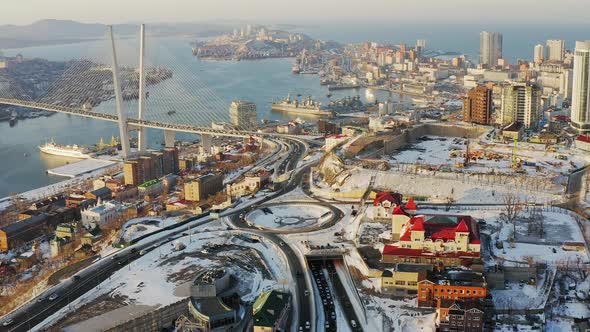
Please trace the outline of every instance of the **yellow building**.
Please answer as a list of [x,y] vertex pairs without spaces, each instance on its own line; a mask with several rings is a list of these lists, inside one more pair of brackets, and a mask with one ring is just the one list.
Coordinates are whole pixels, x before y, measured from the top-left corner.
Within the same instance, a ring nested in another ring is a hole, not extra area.
[[224,189],[223,184],[223,176],[214,174],[206,174],[192,181],[185,183],[184,190],[185,200],[197,202],[207,198],[212,195]]
[[398,296],[416,295],[418,290],[418,281],[426,280],[428,271],[432,271],[433,268],[431,264],[397,263],[393,272],[388,270],[384,271],[381,281],[381,288],[384,293],[389,293]]

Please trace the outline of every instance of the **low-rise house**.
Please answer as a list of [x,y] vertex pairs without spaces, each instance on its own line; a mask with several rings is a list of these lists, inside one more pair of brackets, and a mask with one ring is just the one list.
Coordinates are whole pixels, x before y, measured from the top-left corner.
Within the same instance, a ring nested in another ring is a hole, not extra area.
[[384,293],[388,293],[398,296],[418,295],[418,282],[422,281],[427,279],[427,274],[433,270],[433,266],[429,264],[401,263],[397,263],[393,271],[385,270],[381,279],[381,288]]
[[98,201],[99,199],[104,200],[110,200],[112,197],[112,190],[106,187],[102,187],[89,192],[86,192],[84,195],[86,199],[93,199]]

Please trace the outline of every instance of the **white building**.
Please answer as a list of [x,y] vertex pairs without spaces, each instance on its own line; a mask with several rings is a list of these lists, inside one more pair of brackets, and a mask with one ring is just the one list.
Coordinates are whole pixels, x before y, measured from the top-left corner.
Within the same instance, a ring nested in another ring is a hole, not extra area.
[[95,225],[102,225],[106,223],[116,219],[118,216],[122,206],[118,202],[113,201],[101,202],[100,199],[96,206],[81,211],[81,218],[82,224],[86,227],[92,227]]
[[496,66],[498,63],[498,59],[502,59],[502,49],[503,37],[501,33],[496,32],[492,32],[482,31],[480,34],[480,64],[488,66]]
[[534,48],[534,53],[533,58],[535,63],[541,63],[544,61],[545,57],[545,49],[543,45],[541,44],[537,44]]
[[506,126],[512,123],[518,123],[523,124],[525,129],[536,129],[540,120],[541,112],[541,90],[537,85],[526,83],[513,83],[503,87],[502,92],[501,112],[497,120],[502,126]]
[[350,137],[345,135],[334,135],[326,137],[325,142],[325,151],[328,152],[332,150],[339,145],[344,143],[350,139]]
[[231,123],[239,129],[246,130],[255,130],[258,126],[256,106],[255,103],[243,101],[233,101],[230,105],[229,115]]
[[572,126],[580,132],[586,133],[590,131],[590,45],[590,41],[576,41],[574,59],[572,97],[571,112]]
[[546,44],[547,48],[547,59],[550,61],[563,61],[565,56],[565,41],[563,40],[547,40]]

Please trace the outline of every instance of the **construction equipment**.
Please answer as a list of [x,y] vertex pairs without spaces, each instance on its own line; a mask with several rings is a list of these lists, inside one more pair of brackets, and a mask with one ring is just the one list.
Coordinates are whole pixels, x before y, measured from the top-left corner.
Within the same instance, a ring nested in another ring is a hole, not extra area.
[[513,169],[517,169],[518,167],[518,163],[517,159],[516,154],[518,139],[516,138],[515,137],[513,141],[514,143],[514,144],[512,152],[512,167]]

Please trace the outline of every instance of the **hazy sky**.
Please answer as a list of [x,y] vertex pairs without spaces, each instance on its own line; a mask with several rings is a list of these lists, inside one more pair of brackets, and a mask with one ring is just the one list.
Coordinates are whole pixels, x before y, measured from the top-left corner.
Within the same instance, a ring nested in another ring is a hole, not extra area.
[[368,20],[373,19],[384,20],[421,22],[494,23],[498,22],[525,23],[590,23],[590,0],[1,0],[2,4],[0,24],[28,24],[37,20],[51,18],[103,23],[148,22],[206,21],[222,19],[240,19],[261,22],[275,22],[292,23],[327,20],[333,21],[348,20]]

